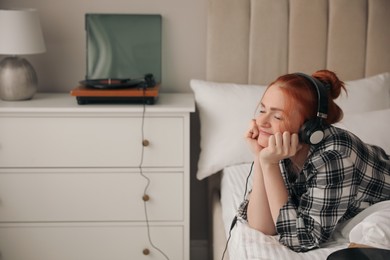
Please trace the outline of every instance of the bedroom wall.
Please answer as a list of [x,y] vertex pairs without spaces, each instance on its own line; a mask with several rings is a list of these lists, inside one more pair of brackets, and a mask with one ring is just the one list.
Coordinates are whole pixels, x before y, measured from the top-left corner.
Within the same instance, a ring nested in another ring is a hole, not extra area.
[[38,74],[40,91],[61,92],[67,92],[73,88],[78,81],[85,77],[85,59],[86,55],[85,48],[84,14],[88,12],[161,14],[163,18],[163,39],[162,92],[190,92],[189,83],[189,78],[203,78],[205,74],[206,0],[193,1],[189,0],[85,0],[81,1],[75,0],[60,1],[46,0],[0,0],[0,8],[36,8],[39,12],[47,50],[44,54],[27,56],[34,66]]
[[[15,8],[36,8],[39,12],[47,50],[44,54],[27,56],[28,60],[32,63],[37,72],[39,81],[39,92],[69,92],[85,74],[85,45],[84,14],[88,12],[123,13],[161,14],[163,18],[163,39],[162,92],[190,92],[189,79],[194,78],[203,79],[205,75],[206,11],[207,5],[205,0],[85,0],[69,0],[65,1],[41,0],[0,0],[0,9]],[[191,168],[191,240],[206,240],[208,235],[207,226],[205,182],[200,182],[195,179],[195,172],[199,138],[197,131],[198,127],[196,116],[194,115],[191,141],[192,149],[191,153],[193,158]]]

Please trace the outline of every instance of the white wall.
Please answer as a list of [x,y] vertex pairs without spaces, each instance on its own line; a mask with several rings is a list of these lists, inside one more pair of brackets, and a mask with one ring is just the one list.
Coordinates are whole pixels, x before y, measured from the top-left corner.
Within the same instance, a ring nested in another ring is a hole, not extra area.
[[39,85],[38,91],[55,92],[69,92],[81,80],[85,78],[86,58],[84,20],[84,14],[89,12],[120,13],[161,14],[163,18],[163,37],[162,92],[190,92],[189,83],[190,78],[204,78],[205,74],[206,14],[206,0],[65,0],[0,0],[1,9],[14,8],[36,8],[39,12],[47,50],[45,54],[31,55],[27,56],[28,60],[32,63],[38,75]]

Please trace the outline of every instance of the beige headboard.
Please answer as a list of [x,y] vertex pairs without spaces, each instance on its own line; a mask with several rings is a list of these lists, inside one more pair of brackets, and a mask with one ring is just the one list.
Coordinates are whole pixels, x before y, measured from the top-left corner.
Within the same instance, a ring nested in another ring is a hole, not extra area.
[[390,0],[209,0],[208,15],[207,66],[207,79],[213,81],[258,84],[267,84],[278,76],[286,73],[299,71],[309,73],[322,69],[330,69],[336,72],[342,80],[351,80],[390,71]]

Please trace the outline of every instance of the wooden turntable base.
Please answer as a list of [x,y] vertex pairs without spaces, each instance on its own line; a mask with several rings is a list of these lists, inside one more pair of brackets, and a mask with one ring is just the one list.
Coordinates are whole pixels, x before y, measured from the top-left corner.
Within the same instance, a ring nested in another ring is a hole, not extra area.
[[76,97],[78,104],[82,105],[86,104],[99,103],[139,103],[154,104],[158,97],[159,92],[160,84],[158,84],[153,87],[143,88],[136,88],[138,87],[130,88],[106,89],[102,89],[83,86],[78,86],[71,90],[70,95]]

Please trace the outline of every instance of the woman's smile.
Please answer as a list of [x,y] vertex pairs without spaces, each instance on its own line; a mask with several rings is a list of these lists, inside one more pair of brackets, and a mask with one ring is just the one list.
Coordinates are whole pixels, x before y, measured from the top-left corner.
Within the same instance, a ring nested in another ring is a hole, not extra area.
[[259,136],[263,136],[268,137],[273,134],[271,133],[269,133],[265,131],[260,129],[259,132]]

